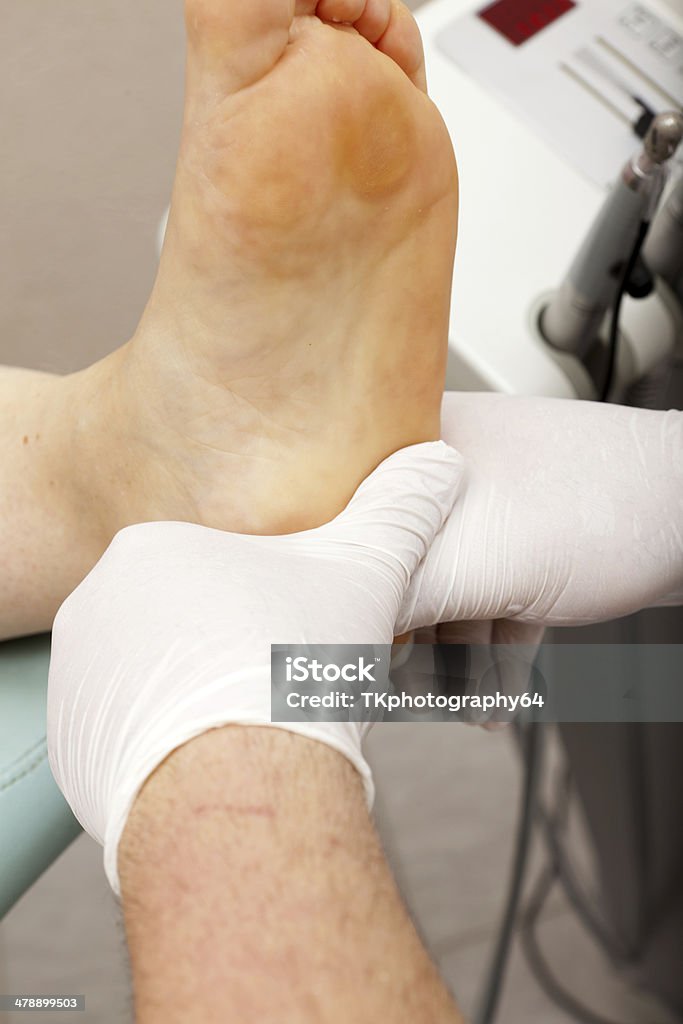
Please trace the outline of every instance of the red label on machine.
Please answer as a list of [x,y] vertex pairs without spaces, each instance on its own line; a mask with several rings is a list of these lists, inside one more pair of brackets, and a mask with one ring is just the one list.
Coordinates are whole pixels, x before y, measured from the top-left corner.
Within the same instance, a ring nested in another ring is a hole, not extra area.
[[478,16],[501,34],[513,45],[518,46],[525,42],[576,6],[575,0],[497,0],[492,4],[478,12]]

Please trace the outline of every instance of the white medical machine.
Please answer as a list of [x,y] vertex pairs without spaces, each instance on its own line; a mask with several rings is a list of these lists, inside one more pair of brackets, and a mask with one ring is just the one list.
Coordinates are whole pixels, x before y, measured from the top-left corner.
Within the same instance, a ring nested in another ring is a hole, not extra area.
[[[654,115],[669,113],[675,119],[683,106],[683,0],[503,0],[475,3],[470,0],[434,0],[416,13],[425,44],[430,94],[441,111],[453,140],[460,172],[460,223],[451,315],[447,388],[598,399],[609,361],[610,315],[607,309],[598,338],[577,345],[549,342],[550,325],[564,319],[571,303],[558,313],[558,291],[567,284],[590,234],[608,198],[618,207],[615,197],[629,160],[636,174],[653,166],[643,154],[646,133]],[[651,262],[665,261],[650,295],[637,299],[625,296],[619,312],[616,352],[610,399],[628,404],[650,404],[650,393],[683,344],[683,145],[675,153],[659,154],[662,171],[652,192],[665,188],[644,249]],[[602,255],[599,239],[583,270],[584,284],[595,273],[613,277],[613,293],[632,248],[628,223],[622,231],[624,250],[616,262],[598,267]],[[606,229],[618,236],[614,216]],[[669,120],[674,146],[677,130]],[[555,299],[555,315],[547,310]]]

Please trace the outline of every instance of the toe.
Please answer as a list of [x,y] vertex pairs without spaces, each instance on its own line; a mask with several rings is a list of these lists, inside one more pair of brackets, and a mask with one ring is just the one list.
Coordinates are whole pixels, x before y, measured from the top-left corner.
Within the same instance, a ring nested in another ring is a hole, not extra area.
[[385,34],[391,19],[391,0],[367,0],[364,6],[364,10],[360,17],[354,21],[354,26],[359,33],[370,42],[374,44]]
[[317,6],[316,11],[317,16],[325,21],[354,24],[361,15],[366,4],[366,0],[320,0]]
[[[401,0],[318,0],[315,10],[316,15],[323,21],[353,25],[356,31],[394,61],[420,90],[427,91],[423,44],[417,24],[410,11]],[[306,5],[305,0],[297,0],[297,13],[305,13],[300,9]]]
[[423,43],[417,23],[409,10],[400,0],[391,0],[391,16],[385,32],[376,43],[377,48],[396,62],[417,87],[426,92],[427,90]]
[[225,89],[231,91],[246,87],[267,74],[279,59],[287,45],[294,14],[295,0],[250,0],[246,2],[234,2],[230,0],[185,0],[186,25],[191,58],[206,72],[219,76]]

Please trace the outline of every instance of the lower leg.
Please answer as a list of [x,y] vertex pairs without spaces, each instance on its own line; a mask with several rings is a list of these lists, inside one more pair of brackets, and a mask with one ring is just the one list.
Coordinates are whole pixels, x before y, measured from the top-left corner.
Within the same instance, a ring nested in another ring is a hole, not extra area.
[[79,419],[83,415],[84,375],[65,377],[8,367],[0,367],[0,585],[0,639],[48,630],[59,605],[87,574],[106,546],[85,465],[91,446],[84,452],[80,439]]
[[456,1024],[463,1021],[410,923],[369,818],[360,777],[342,755],[321,744],[277,729],[230,727],[211,731],[175,751],[150,778],[134,806],[119,849],[119,866],[138,1024],[223,1021],[334,1024],[384,1021],[388,1024]]

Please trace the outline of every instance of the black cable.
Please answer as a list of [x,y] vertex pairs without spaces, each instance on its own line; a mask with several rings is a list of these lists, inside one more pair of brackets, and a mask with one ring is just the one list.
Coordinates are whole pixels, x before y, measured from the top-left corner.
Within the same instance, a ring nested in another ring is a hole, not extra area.
[[641,109],[641,113],[637,119],[632,123],[632,127],[637,137],[641,139],[645,138],[656,115],[654,110],[643,100],[637,96],[632,95],[631,98]]
[[542,911],[554,885],[559,881],[566,890],[566,879],[562,876],[563,864],[557,834],[567,831],[571,798],[571,769],[567,765],[555,794],[555,813],[551,815],[544,807],[542,797],[538,797],[537,815],[541,821],[546,820],[555,843],[549,849],[551,860],[539,877],[521,917],[520,940],[528,965],[545,994],[560,1008],[582,1024],[615,1024],[601,1017],[580,1002],[562,986],[555,976],[542,952],[537,937],[537,928]]
[[635,956],[635,952],[617,948],[615,940],[597,916],[592,912],[563,853],[559,836],[566,831],[571,794],[571,771],[567,767],[559,791],[555,794],[556,810],[552,815],[543,805],[542,799],[538,799],[537,816],[542,825],[550,859],[531,894],[526,910],[521,914],[520,937],[521,945],[529,967],[545,994],[564,1011],[582,1024],[616,1024],[601,1017],[580,1002],[559,983],[543,954],[537,938],[537,929],[543,908],[554,885],[559,882],[563,890],[579,919],[615,960],[627,961]]
[[[567,825],[571,793],[571,770],[566,767],[555,795],[555,810],[552,815],[546,808],[537,783],[533,788],[532,799],[536,806],[532,808],[532,817],[538,819],[543,827],[550,860],[530,896],[526,907],[521,913],[519,930],[521,946],[530,970],[547,996],[563,1011],[582,1024],[616,1024],[597,1015],[562,987],[551,970],[542,951],[536,935],[540,916],[553,886],[559,881],[573,908],[578,911],[580,920],[587,926],[598,942],[604,945],[615,958],[627,959],[630,955],[624,950],[615,948],[614,940],[603,923],[588,908],[580,888],[562,853],[559,836]],[[515,721],[514,727],[522,758],[526,758],[522,725]],[[526,825],[520,822],[520,830]]]
[[639,226],[638,233],[630,255],[623,268],[613,306],[612,313],[608,346],[609,350],[607,368],[599,400],[603,403],[607,401],[612,387],[615,369],[619,338],[619,325],[622,301],[627,290],[629,280],[635,268],[649,228],[649,220],[642,220]]
[[521,805],[508,894],[497,942],[483,989],[481,1004],[475,1018],[476,1024],[491,1024],[495,1019],[497,1007],[501,993],[520,902],[533,826],[538,782],[542,760],[542,741],[541,726],[535,722],[531,722],[524,728],[524,773],[521,791]]
[[[558,880],[570,904],[581,921],[594,938],[606,951],[612,960],[627,963],[636,958],[637,950],[628,948],[619,943],[606,924],[595,912],[563,851],[560,834],[564,826],[562,813],[551,814],[539,799],[537,816],[543,831],[543,836]],[[571,789],[571,773],[567,769],[563,783],[563,790],[559,797],[562,801],[564,808],[568,806]]]
[[536,934],[536,928],[540,914],[558,877],[554,866],[549,866],[540,877],[532,893],[527,907],[522,916],[520,935],[523,950],[530,968],[547,996],[564,1011],[582,1024],[614,1024],[616,1023],[595,1013],[580,1003],[559,983],[549,967],[541,951]]

